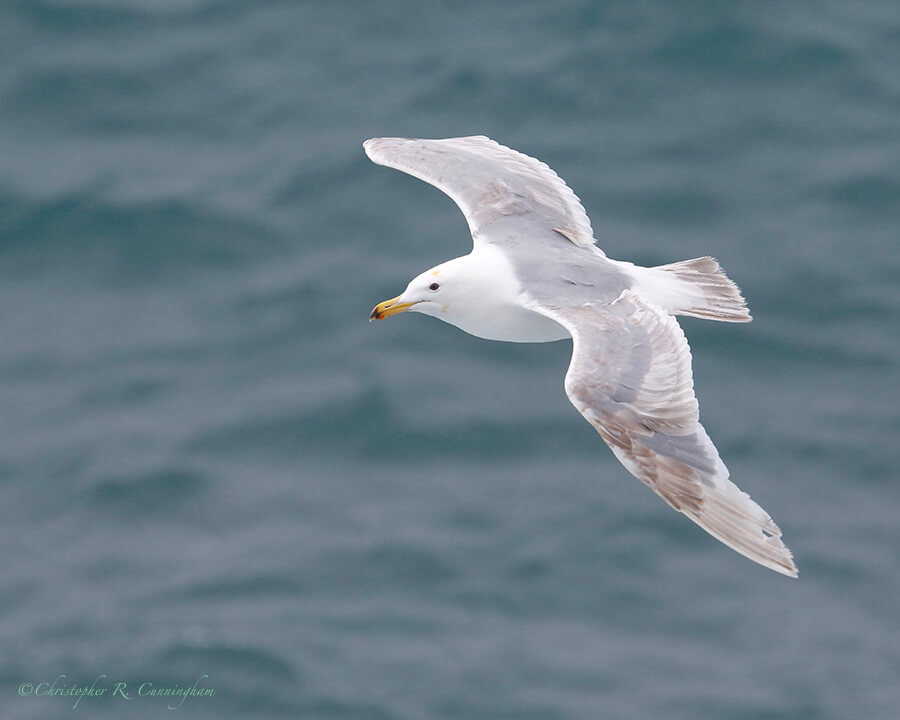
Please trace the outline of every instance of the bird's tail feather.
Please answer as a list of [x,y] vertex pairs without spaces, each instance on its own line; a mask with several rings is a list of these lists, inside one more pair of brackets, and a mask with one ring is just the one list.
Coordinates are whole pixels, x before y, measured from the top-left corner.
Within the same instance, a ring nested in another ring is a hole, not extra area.
[[671,313],[727,322],[748,322],[752,319],[741,292],[735,283],[729,279],[714,258],[706,256],[669,264],[647,268],[621,262],[624,270],[635,279],[638,292],[647,299]]

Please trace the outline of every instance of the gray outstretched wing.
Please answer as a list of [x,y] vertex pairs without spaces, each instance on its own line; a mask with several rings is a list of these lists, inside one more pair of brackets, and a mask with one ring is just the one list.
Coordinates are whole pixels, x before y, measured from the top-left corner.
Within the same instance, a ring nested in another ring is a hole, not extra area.
[[667,502],[731,548],[766,567],[794,578],[798,574],[790,551],[781,540],[781,532],[768,514],[730,480],[728,471],[699,420],[698,404],[694,395],[689,345],[676,319],[629,289],[611,304],[556,307],[535,304],[531,308],[552,318],[568,329],[573,338],[573,353],[564,386],[572,403],[595,428],[625,467]]
[[589,219],[577,196],[549,166],[533,158],[502,145],[484,136],[467,137],[439,139],[373,138],[364,143],[365,152],[373,162],[403,171],[437,187],[451,197],[464,213],[475,243],[486,228],[499,219],[517,215],[527,215],[532,229],[535,222],[546,231],[555,231],[578,246],[586,247],[595,244]]

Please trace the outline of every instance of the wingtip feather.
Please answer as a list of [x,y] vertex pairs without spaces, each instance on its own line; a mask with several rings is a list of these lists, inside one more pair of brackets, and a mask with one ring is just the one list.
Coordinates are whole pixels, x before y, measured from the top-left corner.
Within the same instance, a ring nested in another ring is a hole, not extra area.
[[[682,511],[708,532],[732,549],[757,563],[788,577],[797,578],[799,574],[791,551],[781,539],[781,530],[763,509],[745,493],[739,490],[739,496],[712,492],[705,495],[699,512]],[[725,480],[730,486],[737,488],[729,480]]]

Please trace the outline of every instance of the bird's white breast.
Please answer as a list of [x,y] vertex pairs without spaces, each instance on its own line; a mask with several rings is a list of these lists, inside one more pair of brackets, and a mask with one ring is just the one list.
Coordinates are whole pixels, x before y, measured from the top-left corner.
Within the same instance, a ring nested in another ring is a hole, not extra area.
[[568,331],[555,321],[527,308],[520,284],[509,261],[501,250],[490,244],[479,244],[466,259],[466,271],[467,287],[463,297],[459,297],[436,317],[456,326],[468,333],[484,339],[514,342],[548,342],[570,337]]

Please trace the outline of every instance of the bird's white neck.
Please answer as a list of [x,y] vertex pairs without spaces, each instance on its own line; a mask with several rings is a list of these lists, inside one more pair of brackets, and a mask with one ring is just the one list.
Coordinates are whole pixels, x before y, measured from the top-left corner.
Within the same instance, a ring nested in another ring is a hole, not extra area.
[[515,342],[548,342],[570,337],[568,331],[556,322],[525,307],[520,284],[511,265],[503,253],[490,244],[477,246],[470,254],[444,263],[441,267],[453,274],[455,287],[452,301],[428,313],[477,337],[492,340]]

